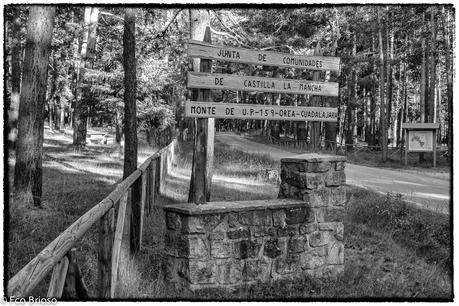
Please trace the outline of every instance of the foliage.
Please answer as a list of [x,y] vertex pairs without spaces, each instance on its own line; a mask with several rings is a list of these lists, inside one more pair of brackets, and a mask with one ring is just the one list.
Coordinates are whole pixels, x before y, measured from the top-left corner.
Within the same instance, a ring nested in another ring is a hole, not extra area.
[[[377,26],[375,22],[378,11],[382,17],[384,44],[393,34],[393,60],[387,62],[393,69],[391,92],[386,95],[392,97],[390,124],[392,130],[397,129],[395,123],[406,102],[407,121],[419,121],[422,114],[420,107],[420,85],[422,49],[421,40],[430,36],[430,11],[436,7],[434,18],[437,27],[436,54],[440,103],[438,117],[443,127],[448,119],[446,82],[445,55],[453,50],[446,50],[446,37],[443,29],[445,22],[442,9],[451,10],[451,6],[429,5],[393,5],[382,6],[359,5],[345,6],[315,6],[259,8],[209,8],[213,42],[217,44],[298,54],[311,54],[319,43],[325,56],[340,56],[342,64],[341,75],[332,73],[329,80],[340,82],[340,98],[337,105],[343,115],[348,105],[358,112],[356,136],[367,141],[369,125],[374,125],[374,134],[379,133],[379,82]],[[183,119],[183,102],[187,94],[185,78],[190,62],[186,55],[186,42],[189,36],[189,10],[182,8],[160,8],[142,7],[137,10],[136,47],[138,90],[137,96],[139,111],[155,118],[147,120],[146,115],[140,121],[142,128],[171,127],[176,124],[182,129],[190,126]],[[122,43],[122,7],[105,6],[100,8],[95,56],[92,69],[85,69],[83,86],[89,89],[90,95],[85,99],[92,126],[113,125],[123,116],[122,98],[123,94]],[[50,72],[49,87],[56,90],[50,90],[49,101],[68,114],[72,113],[72,103],[77,99],[75,81],[78,72],[79,52],[83,30],[84,6],[58,6],[53,41],[53,55],[57,76],[53,78]],[[300,70],[238,64],[214,61],[213,72],[234,73],[258,76],[311,79],[312,73]],[[239,93],[229,90],[215,92],[215,101],[272,104],[278,98],[273,95],[254,93]],[[281,105],[309,105],[310,96],[283,94],[280,101]],[[21,9],[21,20],[25,23],[27,16],[27,6],[6,6],[5,21],[10,22],[15,8]],[[356,74],[357,89],[355,97],[350,97],[350,82],[353,70]],[[6,27],[6,55],[9,55],[11,43],[11,27]],[[339,123],[340,130],[350,119],[342,116]],[[218,123],[230,128],[234,125],[227,120]],[[371,113],[366,104],[370,97],[373,102]],[[245,123],[238,120],[235,125],[241,127]],[[376,115],[376,121],[370,122],[368,118]],[[356,55],[352,54],[355,40]],[[154,110],[144,111],[154,105]],[[385,46],[385,52],[389,54],[389,49]]]
[[396,242],[414,250],[418,255],[424,257],[429,262],[438,264],[446,271],[451,271],[452,267],[452,263],[450,255],[451,240],[449,226],[449,218],[445,215],[426,210],[421,210],[412,206],[401,200],[401,195],[388,194],[385,196],[376,196],[373,192],[362,190],[354,193],[356,199],[355,204],[349,208],[348,216],[351,221],[358,223],[362,223],[368,226],[390,234]]

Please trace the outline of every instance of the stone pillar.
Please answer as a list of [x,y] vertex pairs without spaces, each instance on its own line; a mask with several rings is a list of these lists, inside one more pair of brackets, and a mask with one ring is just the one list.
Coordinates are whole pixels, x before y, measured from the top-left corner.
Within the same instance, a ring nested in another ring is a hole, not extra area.
[[283,199],[225,202],[212,202],[199,206],[189,203],[170,205],[164,207],[166,217],[165,254],[166,261],[164,267],[166,280],[182,288],[194,290],[217,287],[231,289],[261,282],[269,282],[279,280],[291,280],[308,275],[315,277],[326,277],[335,275],[344,270],[343,220],[346,198],[344,189],[341,185],[345,183],[344,167],[345,157],[307,154],[281,160],[281,183],[279,197]]
[[310,260],[309,265],[314,267],[323,265],[323,277],[330,273],[336,275],[344,270],[344,244],[343,240],[346,197],[346,191],[344,185],[346,181],[344,170],[346,160],[345,156],[311,154],[305,154],[287,158],[281,159],[281,183],[279,193],[279,198],[287,198],[303,200],[310,216],[309,221],[300,227],[300,235],[305,235],[311,248],[307,253]]

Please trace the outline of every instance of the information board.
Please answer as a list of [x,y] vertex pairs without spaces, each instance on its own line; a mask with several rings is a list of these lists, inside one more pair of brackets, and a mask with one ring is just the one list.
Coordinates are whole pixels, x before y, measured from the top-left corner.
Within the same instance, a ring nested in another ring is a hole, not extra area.
[[408,140],[408,150],[411,152],[432,152],[433,150],[433,140],[434,132],[430,130],[411,130],[408,135],[409,139]]
[[224,103],[189,101],[185,102],[185,117],[207,118],[249,119],[272,120],[303,121],[319,121],[336,122],[338,117],[338,112],[337,108],[319,107],[304,107],[282,106],[251,104]]
[[195,72],[188,72],[187,85],[188,88],[226,89],[240,90],[245,91],[255,91],[296,94],[302,94],[324,96],[338,96],[338,91],[339,85],[335,82],[329,82],[309,81],[275,78],[268,78],[248,76],[221,74],[214,74]]
[[258,50],[245,49],[226,46],[219,46],[192,40],[190,40],[188,44],[188,55],[191,57],[195,57],[218,60],[259,65],[273,66],[304,69],[312,70],[331,71],[340,71],[340,57],[311,56],[299,55]]

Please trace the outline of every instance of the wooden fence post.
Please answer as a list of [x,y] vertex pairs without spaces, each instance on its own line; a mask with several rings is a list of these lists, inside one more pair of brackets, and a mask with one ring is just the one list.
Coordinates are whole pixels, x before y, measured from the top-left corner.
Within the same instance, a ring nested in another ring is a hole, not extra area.
[[69,261],[67,257],[65,255],[58,263],[54,268],[53,271],[48,290],[47,297],[59,299],[63,296],[62,295],[69,265]]
[[141,225],[140,224],[142,199],[143,195],[142,183],[142,179],[139,177],[134,183],[131,188],[130,215],[130,248],[131,254],[133,254],[140,250],[140,234],[141,228],[140,230]]
[[113,243],[114,234],[115,228],[114,220],[115,218],[114,207],[113,207],[107,211],[107,213],[100,219],[99,226],[99,235],[98,258],[98,296],[101,298],[110,298],[111,278],[111,262]]
[[157,167],[157,159],[153,159],[150,165],[150,179],[151,177],[150,185],[149,187],[151,192],[150,193],[149,210],[149,214],[151,211],[151,207],[154,205],[155,201],[156,185],[157,179],[156,181],[157,175],[156,177]]
[[64,287],[63,292],[63,297],[67,299],[88,299],[88,290],[84,282],[82,277],[80,268],[78,266],[76,252],[76,248],[72,248],[66,255],[69,261],[69,265]]
[[161,194],[163,193],[163,182],[164,174],[165,156],[164,152],[163,150],[160,154],[160,161],[158,171],[159,169],[159,179],[157,183],[158,183],[158,193]]
[[151,193],[151,171],[150,169],[152,160],[151,162],[151,159],[148,165],[145,170],[146,176],[146,184],[145,201],[145,205],[144,209],[147,209],[147,215],[149,215],[149,211],[148,210],[150,206]]
[[132,248],[131,232],[132,232],[131,228],[132,224],[132,206],[133,190],[132,186],[127,190],[128,198],[127,202],[124,223],[123,234],[121,245],[120,262],[126,263],[130,257]]
[[147,186],[148,170],[144,170],[146,171],[142,173],[141,180],[142,184],[141,189],[140,211],[140,217],[138,237],[139,237],[138,244],[138,249],[135,251],[139,250],[142,244],[143,233],[144,219],[144,214],[147,195]]
[[114,298],[116,288],[117,284],[119,263],[123,233],[124,226],[126,215],[126,209],[128,198],[128,192],[122,196],[119,202],[118,214],[114,239],[112,253],[111,275],[111,279],[110,298]]
[[161,183],[161,161],[162,157],[160,153],[157,159],[156,159],[155,184],[155,188],[157,195],[160,191]]

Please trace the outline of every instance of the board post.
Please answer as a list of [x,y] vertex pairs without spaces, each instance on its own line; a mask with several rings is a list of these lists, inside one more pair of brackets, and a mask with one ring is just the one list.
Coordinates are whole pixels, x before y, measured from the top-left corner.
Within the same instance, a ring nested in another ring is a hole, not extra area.
[[433,167],[436,168],[436,157],[437,153],[436,155],[437,136],[436,133],[437,135],[437,131],[435,128],[433,131],[433,141],[432,139],[433,147]]
[[[195,126],[193,156],[192,173],[190,183],[188,202],[192,202],[196,204],[204,204],[210,200],[210,193],[213,170],[214,132],[214,118],[199,118],[195,120]],[[192,93],[193,98],[206,102],[211,102],[211,93],[210,89],[195,89]],[[207,59],[201,59],[199,67],[200,71],[210,73],[211,71],[212,61]],[[203,41],[206,42],[211,42],[210,26],[206,26]],[[195,64],[193,66],[193,70],[198,70]]]
[[407,166],[408,149],[408,143],[409,145],[408,138],[406,137],[410,136],[408,134],[408,130],[405,129],[404,132],[405,143],[404,144],[405,150],[404,154],[405,160],[405,166]]

